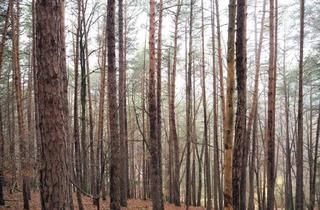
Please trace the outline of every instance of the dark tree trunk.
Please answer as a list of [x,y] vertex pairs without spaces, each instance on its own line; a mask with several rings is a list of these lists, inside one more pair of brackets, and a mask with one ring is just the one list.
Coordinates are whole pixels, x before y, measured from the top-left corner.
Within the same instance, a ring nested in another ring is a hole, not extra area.
[[155,4],[154,0],[149,1],[150,8],[149,15],[150,13],[149,32],[149,47],[150,51],[149,56],[149,90],[148,94],[149,110],[149,148],[151,159],[150,157],[151,165],[151,195],[153,207],[153,210],[164,210],[163,202],[161,180],[160,176],[161,176],[159,168],[159,162],[160,164],[159,155],[160,151],[159,150],[157,138],[157,120],[156,97],[156,92],[155,75],[156,71],[155,60]]
[[47,2],[43,0],[36,1],[36,27],[37,75],[37,98],[39,114],[39,121],[40,141],[42,146],[40,155],[42,164],[40,171],[40,180],[41,204],[43,210],[65,209],[69,209],[68,198],[68,188],[69,184],[68,175],[68,171],[66,161],[66,142],[68,142],[68,111],[67,88],[67,76],[65,56],[64,13],[64,2],[59,0]]
[[229,20],[228,33],[228,37],[227,68],[227,83],[226,120],[224,132],[225,133],[224,138],[224,147],[225,151],[224,156],[224,172],[225,170],[224,179],[224,210],[230,210],[233,208],[232,189],[232,140],[234,128],[233,129],[234,111],[233,103],[234,97],[234,50],[235,28],[236,0],[229,0]]
[[117,88],[116,75],[116,68],[115,61],[116,63],[115,54],[115,0],[108,0],[107,7],[107,43],[108,53],[107,57],[108,61],[108,76],[107,80],[108,94],[108,120],[110,132],[110,145],[111,149],[110,164],[110,210],[120,210],[120,168],[119,164],[120,158],[120,141],[119,137],[118,116]]
[[246,158],[249,144],[246,140],[246,118],[247,106],[246,102],[247,90],[247,66],[246,27],[246,17],[247,5],[245,0],[238,0],[237,5],[237,17],[236,50],[236,65],[237,87],[237,93],[238,97],[237,104],[237,108],[235,126],[235,138],[234,142],[233,163],[233,209],[238,210],[246,209],[246,167],[247,163]]
[[304,205],[303,182],[303,147],[303,73],[304,69],[303,65],[304,55],[304,14],[304,0],[300,0],[300,45],[299,68],[299,82],[298,105],[298,133],[296,145],[296,168],[297,166],[296,174],[297,172],[296,179],[296,201],[295,199],[296,206],[296,210],[302,210],[304,209]]

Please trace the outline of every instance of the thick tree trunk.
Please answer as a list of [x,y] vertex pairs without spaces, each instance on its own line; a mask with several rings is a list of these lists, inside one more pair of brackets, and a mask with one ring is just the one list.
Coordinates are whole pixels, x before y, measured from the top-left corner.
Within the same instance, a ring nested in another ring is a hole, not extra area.
[[247,65],[246,28],[247,23],[246,18],[247,5],[245,0],[237,0],[237,17],[236,50],[236,65],[237,87],[237,94],[238,98],[237,103],[237,108],[235,126],[235,135],[233,157],[233,209],[238,210],[246,209],[246,167],[247,163],[246,158],[248,150],[249,145],[246,138],[247,104],[246,100],[247,94]]
[[42,168],[40,168],[40,180],[41,204],[43,210],[48,210],[69,209],[68,198],[68,188],[69,184],[68,175],[68,171],[66,161],[66,142],[68,142],[68,112],[67,89],[67,77],[65,55],[64,1],[58,0],[47,2],[40,0],[36,2],[36,28],[37,74],[37,98],[39,114],[39,127],[41,146],[41,154]]

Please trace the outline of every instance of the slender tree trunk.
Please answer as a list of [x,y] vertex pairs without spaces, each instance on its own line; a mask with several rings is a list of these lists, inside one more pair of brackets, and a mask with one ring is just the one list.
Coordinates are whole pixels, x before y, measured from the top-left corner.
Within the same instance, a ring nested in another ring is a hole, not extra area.
[[[252,96],[252,106],[249,115],[248,123],[247,128],[247,139],[250,140],[251,136],[251,130],[253,129],[257,129],[252,125],[256,123],[255,120],[257,113],[258,93],[259,89],[260,65],[261,55],[263,40],[264,27],[266,8],[266,0],[264,0],[263,5],[263,12],[260,25],[260,29],[259,40],[257,40],[257,22],[255,25],[256,42],[255,53],[256,54],[255,61],[255,68],[256,68],[254,84],[254,92]],[[255,138],[255,139],[252,139],[252,153],[250,170],[249,175],[250,185],[249,200],[249,204],[248,208],[250,209],[254,209],[254,174],[255,166],[254,161],[255,157],[256,139],[256,135],[255,132],[251,138]],[[245,161],[247,160],[248,156],[248,152],[246,152],[245,157]],[[256,12],[255,14],[255,21],[257,21]]]
[[95,188],[96,190],[95,176],[95,159],[94,154],[94,126],[93,111],[92,98],[91,89],[91,85],[89,63],[88,41],[88,35],[89,31],[86,28],[86,23],[87,22],[83,21],[83,25],[85,30],[84,39],[85,37],[85,49],[86,63],[87,83],[88,86],[87,91],[88,96],[89,126],[89,136],[90,142],[89,146],[90,150],[90,185],[91,193],[94,194]]
[[207,112],[206,91],[206,80],[205,63],[204,32],[204,11],[203,0],[201,0],[201,53],[201,71],[202,81],[201,81],[203,104],[204,135],[204,140],[205,148],[204,152],[205,157],[204,162],[205,167],[206,195],[206,209],[209,210],[212,208],[211,192],[211,188],[210,161],[209,147],[208,126]]
[[107,40],[106,29],[106,25],[105,23],[102,35],[102,63],[100,69],[101,69],[100,78],[99,103],[98,118],[97,139],[96,163],[96,189],[94,194],[93,195],[93,202],[97,207],[98,210],[100,209],[100,194],[102,182],[104,171],[104,148],[103,140],[104,118],[105,101],[106,75],[106,52],[107,48],[106,46]]
[[127,139],[126,138],[126,125],[125,121],[126,115],[125,103],[126,93],[126,87],[124,62],[124,58],[123,29],[123,0],[118,0],[118,7],[119,8],[118,15],[118,19],[119,25],[118,23],[119,49],[119,125],[120,149],[121,157],[120,172],[121,176],[120,177],[120,200],[121,206],[126,207],[127,205],[127,172],[128,174],[127,168],[127,164],[126,143]]
[[[212,35],[213,57],[213,107],[214,105],[213,112],[213,127],[214,155],[214,183],[215,205],[215,209],[223,209],[223,190],[221,184],[220,175],[219,154],[218,131],[218,110],[217,87],[217,78],[215,46],[215,16],[217,20],[218,44],[218,49],[219,69],[222,69],[221,50],[221,42],[220,21],[219,8],[219,4],[217,0],[214,1],[212,0],[212,18],[211,16],[212,22]],[[222,117],[224,125],[225,130],[225,100],[223,98],[222,103],[222,107],[224,110],[222,110]],[[215,15],[214,10],[217,14]]]
[[191,82],[192,60],[192,31],[193,19],[192,21],[193,15],[193,0],[190,0],[190,4],[189,31],[189,45],[188,62],[188,66],[186,69],[187,72],[186,77],[186,115],[187,133],[186,152],[187,150],[186,159],[186,197],[185,202],[186,206],[192,205],[191,204],[191,178],[190,169],[191,147],[192,129],[192,125],[191,108],[192,110],[191,103],[191,92],[192,86]]
[[[78,106],[78,95],[79,83],[78,85],[79,79],[79,46],[80,46],[79,42],[80,38],[81,22],[81,2],[82,1],[78,0],[78,15],[76,37],[75,45],[74,50],[75,48],[74,69],[74,88],[75,86],[74,95],[74,120],[74,129],[73,136],[74,134],[75,156],[75,169],[76,167],[75,181],[78,187],[80,187],[82,178],[81,180],[82,175],[81,170],[81,159],[80,140],[79,127]],[[81,194],[80,189],[77,189],[76,195],[77,195],[78,208],[81,210],[85,209],[84,208],[82,202]]]
[[[80,34],[79,33],[80,61],[80,68],[81,72],[80,79],[81,83],[80,86],[80,90],[81,112],[81,118],[80,116],[81,124],[81,155],[82,175],[81,186],[84,191],[88,191],[88,177],[89,179],[88,172],[88,150],[86,128],[86,105],[87,85],[86,64],[84,40],[85,28],[81,26],[85,20],[83,19],[85,19],[84,15],[81,15],[80,30],[79,28]],[[84,12],[84,5],[83,0],[80,0],[80,4],[81,4],[80,8],[82,13]]]
[[224,210],[233,210],[232,187],[232,140],[234,128],[233,127],[234,113],[234,109],[233,105],[235,84],[234,77],[234,61],[235,27],[235,22],[236,4],[235,0],[229,0],[229,21],[228,32],[228,36],[227,67],[227,83],[226,120],[224,142],[225,151],[224,156],[224,172],[225,170],[224,179]]
[[[289,93],[287,89],[288,87],[287,81],[286,76],[287,78],[286,71],[286,45],[284,45],[284,54],[283,59],[284,57],[283,64],[283,74],[284,74],[283,78],[283,82],[285,99],[285,126],[286,132],[285,136],[286,140],[286,169],[285,190],[285,208],[288,209],[293,209],[294,207],[293,202],[292,183],[291,166],[292,168],[291,155],[291,146],[289,134],[289,108],[290,110],[289,103]],[[284,41],[285,43],[285,38]]]
[[[173,143],[169,133],[168,143],[168,161],[169,187],[169,203],[173,203],[173,199],[174,195],[173,196],[174,191],[173,186],[173,176],[174,178],[173,169]],[[168,78],[168,85],[167,89],[169,94],[171,91],[171,83],[170,85],[171,77],[171,58],[170,49],[169,47],[168,54]],[[170,105],[170,97],[169,95],[168,102],[168,108]],[[169,122],[168,123],[169,127],[169,131],[170,133],[170,116],[169,118]]]
[[118,121],[118,113],[117,90],[115,56],[115,0],[108,0],[107,7],[107,30],[108,62],[108,80],[107,84],[108,88],[108,120],[110,132],[110,145],[111,149],[110,164],[110,210],[120,210],[120,175],[121,177],[119,164],[120,158],[120,143]]
[[[158,155],[159,161],[158,166],[159,164],[160,181],[160,185],[162,189],[163,184],[162,177],[162,154],[161,156],[162,150],[161,137],[162,131],[162,125],[161,120],[162,122],[161,113],[161,74],[162,54],[162,26],[163,6],[163,0],[160,0],[159,5],[159,23],[158,30],[157,51],[157,95],[156,93],[157,101],[157,135]],[[163,192],[161,189],[160,194],[161,192],[161,197],[163,198]],[[161,206],[164,206],[164,203],[162,203]],[[163,202],[163,199],[160,200]]]
[[275,94],[275,70],[276,72],[275,65],[275,46],[274,27],[275,29],[274,22],[274,0],[270,0],[270,15],[269,20],[270,24],[269,37],[269,69],[268,73],[269,77],[268,94],[268,104],[267,111],[268,109],[267,120],[267,210],[274,210],[274,198],[275,166],[274,158],[275,148],[275,100],[274,102]]
[[178,26],[181,7],[180,2],[180,0],[177,0],[177,10],[175,16],[175,23],[174,21],[175,27],[174,33],[173,60],[173,65],[172,69],[170,85],[171,85],[170,90],[169,100],[170,100],[169,108],[170,130],[170,140],[172,141],[174,148],[174,167],[173,188],[173,201],[176,206],[180,206],[180,186],[179,182],[180,176],[180,167],[179,160],[180,162],[179,153],[179,143],[176,129],[175,108],[175,88],[176,76],[177,56],[177,52],[178,30]]
[[21,2],[17,1],[15,10],[13,9],[14,13],[11,17],[12,31],[13,36],[12,37],[12,56],[13,78],[15,89],[16,101],[18,117],[19,137],[20,160],[21,162],[21,173],[23,184],[23,203],[24,209],[30,209],[29,205],[30,191],[29,187],[32,170],[32,167],[28,158],[28,146],[27,148],[28,143],[27,138],[25,127],[23,107],[23,88],[21,82],[20,58],[19,47],[19,39],[20,29],[19,31],[20,23],[20,3]]
[[296,145],[296,165],[297,169],[296,171],[297,175],[296,180],[296,201],[295,199],[296,206],[296,210],[302,210],[304,209],[304,205],[303,182],[303,147],[303,75],[304,67],[303,69],[304,55],[304,3],[305,5],[304,0],[300,0],[300,45],[299,68],[299,85],[298,108],[298,135]]
[[[320,127],[320,104],[319,107],[319,111],[317,123],[316,134],[315,150],[314,154],[313,167],[313,171],[311,187],[310,192],[310,209],[314,209],[315,203],[316,185],[317,170],[318,160],[319,139]],[[319,200],[318,202],[320,203]]]
[[69,209],[68,198],[68,188],[69,184],[68,175],[68,171],[66,161],[67,156],[66,151],[66,142],[68,142],[68,123],[67,76],[65,54],[64,2],[59,0],[47,2],[41,0],[36,1],[36,47],[37,55],[36,59],[37,67],[37,78],[35,78],[37,86],[37,98],[39,114],[39,128],[41,145],[42,145],[40,154],[42,165],[40,169],[40,186],[41,204],[43,210],[63,209]]

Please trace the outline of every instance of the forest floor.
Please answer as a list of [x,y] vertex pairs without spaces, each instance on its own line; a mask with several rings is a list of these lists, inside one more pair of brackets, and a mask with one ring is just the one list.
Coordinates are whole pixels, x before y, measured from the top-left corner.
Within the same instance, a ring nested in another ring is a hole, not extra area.
[[[6,204],[4,207],[0,207],[0,210],[9,210],[7,209],[23,210],[23,200],[22,193],[18,192],[17,193],[9,194],[8,191],[5,191],[5,198]],[[152,204],[151,200],[130,199],[129,201],[128,199],[128,207],[122,209],[135,210],[151,210],[152,208]],[[40,197],[39,193],[37,192],[32,192],[30,204],[30,210],[41,210]],[[88,197],[84,196],[82,196],[83,203],[86,210],[95,210],[96,208],[92,203],[92,199]],[[183,205],[180,206],[182,207],[176,207],[175,205],[166,203],[165,205],[165,209],[168,210],[184,210],[187,208]],[[106,201],[102,201],[101,206],[103,210],[109,209],[109,202],[107,199]],[[189,207],[189,210],[203,210],[206,208],[200,207]],[[76,210],[78,209],[77,207],[76,196],[74,193],[73,197],[75,208]]]

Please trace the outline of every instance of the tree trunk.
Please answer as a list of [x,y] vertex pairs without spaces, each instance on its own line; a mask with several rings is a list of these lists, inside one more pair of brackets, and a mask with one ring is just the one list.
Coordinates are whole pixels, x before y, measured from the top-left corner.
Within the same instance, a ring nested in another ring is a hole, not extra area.
[[23,91],[21,81],[20,59],[19,46],[19,39],[20,29],[19,31],[20,23],[20,1],[16,1],[16,10],[13,9],[13,15],[11,16],[12,32],[13,36],[12,37],[12,56],[13,78],[15,89],[16,101],[18,117],[19,137],[20,160],[21,162],[21,173],[23,184],[23,203],[24,209],[29,209],[30,189],[29,190],[30,181],[32,170],[32,166],[28,158],[28,144],[26,132],[25,127],[24,116],[23,107],[24,109],[23,102]]
[[[285,127],[286,131],[285,135],[286,141],[286,150],[285,148],[286,154],[286,166],[285,189],[285,208],[288,209],[293,209],[294,207],[293,202],[292,181],[291,169],[292,165],[291,158],[291,146],[289,134],[289,108],[290,110],[289,103],[289,97],[288,86],[286,76],[287,78],[286,71],[286,46],[284,43],[284,54],[283,59],[284,57],[283,64],[283,75],[284,73],[283,80],[284,91],[285,101]],[[285,38],[284,41],[285,43]]]
[[149,47],[150,51],[149,56],[149,90],[148,94],[149,110],[149,148],[151,159],[151,195],[153,207],[153,210],[164,210],[163,202],[161,180],[160,175],[159,165],[160,161],[159,153],[160,153],[158,145],[157,136],[157,121],[156,98],[156,94],[155,75],[156,71],[155,60],[155,4],[154,0],[149,1],[150,8],[149,15],[150,13],[149,32]]
[[302,210],[304,209],[304,205],[303,182],[303,147],[303,73],[304,69],[303,67],[304,57],[303,53],[304,53],[304,7],[304,0],[300,0],[300,45],[299,68],[299,83],[298,106],[298,135],[296,145],[296,168],[297,166],[296,173],[296,201],[295,199],[296,206],[296,210]]
[[104,27],[102,35],[102,43],[101,41],[102,49],[102,59],[100,68],[101,70],[100,77],[99,104],[98,117],[97,140],[96,163],[96,187],[95,192],[93,195],[93,201],[94,205],[96,205],[98,210],[100,209],[100,194],[102,183],[103,176],[104,172],[104,148],[103,140],[104,118],[105,99],[106,77],[106,52],[107,48],[106,45],[107,41],[106,28],[106,24],[104,24]]
[[174,167],[173,188],[173,201],[176,206],[180,206],[180,186],[179,182],[180,176],[180,167],[179,160],[180,162],[179,153],[179,143],[177,135],[176,127],[175,110],[175,88],[176,76],[177,56],[177,52],[178,30],[178,25],[181,7],[180,2],[180,0],[177,0],[177,10],[175,15],[175,19],[174,42],[173,51],[174,49],[173,56],[173,64],[170,83],[171,87],[170,88],[169,98],[170,102],[169,107],[170,131],[170,141],[172,141],[174,149]]
[[228,45],[227,58],[227,83],[226,120],[224,142],[225,151],[224,156],[224,168],[225,172],[224,177],[224,210],[233,210],[232,187],[232,140],[234,128],[233,129],[234,113],[234,109],[233,105],[235,84],[234,77],[234,56],[235,22],[235,17],[236,9],[235,0],[229,0],[229,15],[228,38],[228,42],[227,47]]
[[42,147],[40,155],[43,167],[40,170],[40,186],[41,204],[43,210],[63,209],[69,209],[68,198],[68,188],[69,184],[68,175],[68,171],[66,161],[66,142],[68,142],[68,111],[67,88],[67,76],[65,56],[64,2],[59,0],[47,2],[43,0],[36,1],[36,28],[37,74],[37,98],[39,113],[39,123],[40,139]]
[[[2,104],[0,101],[0,206],[5,204],[3,192],[4,177],[4,137],[3,128],[2,109]],[[4,23],[4,27],[3,29],[1,42],[0,47],[0,79],[2,79],[2,68],[3,58],[3,54],[6,38],[5,39],[8,30],[9,22],[12,11],[13,4],[13,0],[10,0],[8,6]]]
[[108,120],[110,132],[110,146],[111,150],[110,163],[110,210],[120,210],[120,168],[119,164],[120,158],[120,143],[118,121],[118,113],[117,90],[116,74],[115,55],[115,0],[108,0],[107,7],[107,41],[108,53],[107,57],[108,61],[108,76],[107,80],[108,92]]
[[[83,190],[87,192],[88,190],[88,177],[89,179],[88,172],[88,149],[86,133],[86,103],[87,85],[86,64],[84,40],[85,29],[86,28],[82,27],[82,23],[86,20],[83,19],[85,19],[84,15],[81,15],[80,30],[79,38],[80,56],[80,68],[81,72],[80,79],[81,83],[80,90],[81,112],[81,118],[80,116],[81,124],[81,155],[82,175],[81,186]],[[80,0],[80,7],[82,12],[84,12],[84,5],[83,0]]]
[[275,103],[274,99],[275,93],[275,64],[275,53],[274,22],[274,0],[270,0],[270,15],[269,20],[270,24],[269,37],[269,69],[268,73],[269,77],[268,92],[268,104],[267,111],[268,109],[267,122],[267,210],[274,210],[274,198],[275,166],[274,160],[275,146]]
[[203,104],[203,108],[204,138],[205,149],[204,151],[205,155],[204,160],[205,176],[206,186],[205,184],[206,190],[206,208],[207,210],[211,210],[212,206],[211,193],[211,189],[210,160],[209,147],[208,126],[207,112],[206,91],[206,80],[205,63],[204,32],[204,11],[203,0],[201,0],[201,24],[202,22],[201,29],[201,63],[202,61],[201,68],[201,81]]
[[[315,152],[314,153],[313,168],[312,172],[313,172],[311,185],[310,194],[310,209],[314,209],[315,203],[316,185],[317,170],[318,160],[319,139],[320,129],[320,104],[319,106],[319,111],[317,123],[316,134]],[[318,202],[320,203],[319,200]]]
[[119,49],[119,123],[120,151],[121,155],[120,174],[121,174],[120,179],[120,202],[121,206],[126,207],[127,205],[127,163],[126,144],[127,146],[126,129],[126,124],[125,120],[126,116],[126,105],[125,107],[126,99],[125,101],[126,95],[126,83],[124,63],[125,62],[124,57],[123,31],[123,0],[119,0],[118,3],[119,12],[118,13],[118,19],[119,25],[118,23]]
[[187,132],[186,153],[187,151],[186,158],[186,193],[185,202],[186,206],[192,205],[191,204],[191,182],[190,165],[191,153],[192,123],[191,108],[192,110],[191,99],[191,93],[192,85],[191,81],[192,63],[192,44],[193,16],[193,0],[190,0],[190,4],[189,33],[189,43],[188,62],[188,66],[186,69],[187,72],[186,77],[186,126]]
[[246,153],[248,152],[248,148],[249,144],[246,140],[246,114],[247,106],[246,102],[247,92],[247,65],[246,28],[246,17],[247,5],[245,0],[237,0],[237,13],[236,48],[236,66],[237,88],[237,94],[238,98],[237,103],[237,108],[235,126],[235,135],[233,157],[233,198],[233,209],[238,210],[246,209],[246,167],[247,163],[246,158]]
[[[81,185],[82,176],[81,169],[81,159],[80,140],[79,127],[78,106],[78,89],[79,75],[79,46],[80,46],[79,42],[80,38],[81,22],[81,1],[79,0],[77,1],[78,11],[77,28],[76,35],[75,40],[76,38],[74,50],[75,48],[74,69],[74,88],[75,86],[74,95],[74,120],[74,131],[73,133],[74,137],[75,163],[76,173],[74,177],[77,185],[79,188]],[[82,210],[84,209],[82,202],[81,194],[80,189],[77,189],[76,196],[77,194],[77,200],[79,209]]]
[[[161,142],[162,136],[161,137],[162,132],[162,128],[161,105],[161,87],[162,89],[161,82],[161,74],[162,54],[162,26],[163,6],[163,0],[160,0],[159,5],[159,23],[158,30],[157,51],[157,90],[156,95],[157,99],[157,135],[158,155],[159,161],[158,165],[159,167],[160,181],[160,185],[162,189],[163,184],[162,175],[162,146]],[[163,192],[161,189],[161,197],[163,198]],[[164,202],[160,205],[164,207]],[[163,199],[161,199],[162,203]]]

